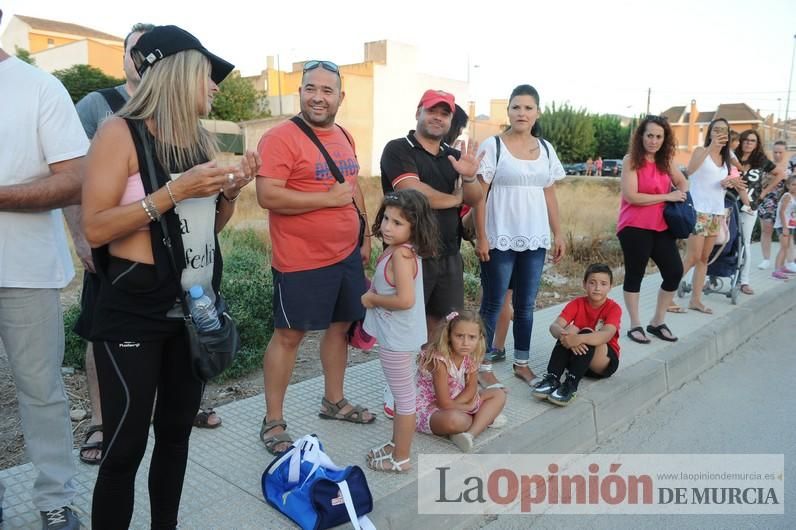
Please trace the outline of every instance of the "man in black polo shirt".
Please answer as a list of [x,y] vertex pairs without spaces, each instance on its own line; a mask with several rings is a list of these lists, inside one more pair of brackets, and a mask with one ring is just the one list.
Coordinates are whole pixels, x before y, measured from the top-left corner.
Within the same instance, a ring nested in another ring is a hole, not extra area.
[[482,191],[475,176],[481,162],[477,154],[477,144],[469,143],[462,152],[452,148],[442,141],[449,131],[455,107],[454,95],[438,90],[427,90],[422,96],[416,112],[417,126],[404,137],[390,141],[384,149],[381,160],[382,187],[384,192],[410,188],[418,190],[427,197],[438,218],[441,241],[437,257],[423,260],[424,295],[429,338],[442,318],[452,311],[462,309],[464,300],[463,267],[460,249],[461,240],[459,211],[462,204],[475,205],[482,198]]

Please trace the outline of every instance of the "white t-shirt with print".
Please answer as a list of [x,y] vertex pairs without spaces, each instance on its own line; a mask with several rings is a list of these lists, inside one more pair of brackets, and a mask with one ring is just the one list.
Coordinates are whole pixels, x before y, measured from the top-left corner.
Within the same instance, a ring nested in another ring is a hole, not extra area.
[[[51,174],[48,165],[84,156],[88,150],[89,142],[67,91],[57,79],[41,70],[12,57],[0,62],[0,187],[27,183]],[[24,212],[12,210],[0,210],[0,287],[29,288],[61,288],[67,285],[75,275],[66,237],[61,209],[40,212]]]
[[486,230],[490,249],[521,251],[541,248],[550,249],[552,244],[544,189],[564,178],[566,174],[553,146],[547,140],[543,140],[549,149],[549,156],[540,142],[539,157],[535,160],[522,160],[514,157],[501,139],[500,160],[495,168],[496,152],[495,138],[490,138],[481,143],[479,151],[485,153],[478,172],[486,182],[491,184],[486,210]]

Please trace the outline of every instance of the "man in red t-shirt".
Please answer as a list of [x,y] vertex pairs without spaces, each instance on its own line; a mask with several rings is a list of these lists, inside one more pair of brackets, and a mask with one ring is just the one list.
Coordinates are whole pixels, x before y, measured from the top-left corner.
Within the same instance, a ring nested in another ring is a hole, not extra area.
[[358,209],[367,224],[364,199],[357,180],[359,169],[353,140],[349,133],[335,123],[336,113],[344,97],[339,69],[333,62],[312,60],[305,63],[299,95],[301,113],[297,116],[308,125],[332,158],[345,181],[337,181],[316,144],[291,120],[266,131],[257,147],[263,161],[257,180],[257,193],[259,205],[268,210],[272,255],[274,333],[265,352],[263,362],[266,409],[260,436],[269,452],[276,455],[287,450],[291,443],[283,413],[283,402],[292,373],[299,344],[307,330],[325,330],[320,349],[325,381],[325,393],[321,404],[320,417],[359,423],[372,423],[376,418],[366,408],[350,404],[343,396],[343,382],[347,356],[347,332],[352,322],[365,317],[361,297],[366,290],[363,264],[370,256],[370,240],[365,236],[363,246],[358,245],[359,227]]
[[[551,334],[558,340],[551,355],[546,374],[542,381],[533,386],[532,394],[539,399],[546,399],[557,405],[566,406],[575,398],[580,379],[585,375],[597,378],[608,378],[618,369],[620,348],[618,341],[621,318],[621,306],[607,297],[612,285],[612,270],[605,264],[592,264],[586,269],[583,285],[586,295],[573,300],[566,305],[557,319],[550,327]],[[566,369],[567,375],[562,384],[561,378]]]

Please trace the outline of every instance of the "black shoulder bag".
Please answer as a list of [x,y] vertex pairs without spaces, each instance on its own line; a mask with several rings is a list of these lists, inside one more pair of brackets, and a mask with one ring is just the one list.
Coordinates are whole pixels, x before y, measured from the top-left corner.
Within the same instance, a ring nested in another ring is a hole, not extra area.
[[[293,116],[290,120],[300,128],[317,147],[323,156],[332,174],[337,182],[341,183],[345,183],[345,179],[335,162],[311,128],[298,116]],[[352,196],[352,202],[356,210],[359,221],[359,225],[358,246],[361,247],[364,242],[364,236],[366,227],[364,216]],[[346,138],[353,147],[351,140],[346,132],[342,131]]]
[[[235,323],[229,313],[226,303],[220,294],[216,295],[216,307],[221,327],[211,331],[200,331],[193,322],[185,293],[180,282],[181,273],[178,267],[164,215],[161,215],[160,222],[163,233],[163,242],[168,251],[169,260],[176,278],[180,286],[180,300],[184,316],[184,321],[191,359],[191,365],[195,377],[204,383],[218,375],[231,365],[240,348],[240,336]],[[137,122],[136,128],[142,141],[149,177],[153,191],[159,189],[151,148],[141,122]]]

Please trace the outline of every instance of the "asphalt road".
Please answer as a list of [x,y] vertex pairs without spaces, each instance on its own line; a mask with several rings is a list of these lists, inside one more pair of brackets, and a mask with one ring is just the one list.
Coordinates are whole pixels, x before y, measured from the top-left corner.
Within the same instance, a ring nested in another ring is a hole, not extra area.
[[660,528],[695,529],[729,529],[733,528],[796,529],[796,514],[793,505],[796,470],[796,343],[796,310],[792,309],[767,327],[737,351],[687,385],[670,394],[630,424],[627,429],[601,444],[593,453],[633,454],[638,453],[771,453],[785,454],[785,516],[731,516],[701,515],[697,516],[625,515],[520,515],[502,516],[482,527],[489,530],[538,528],[543,529],[656,529]]

